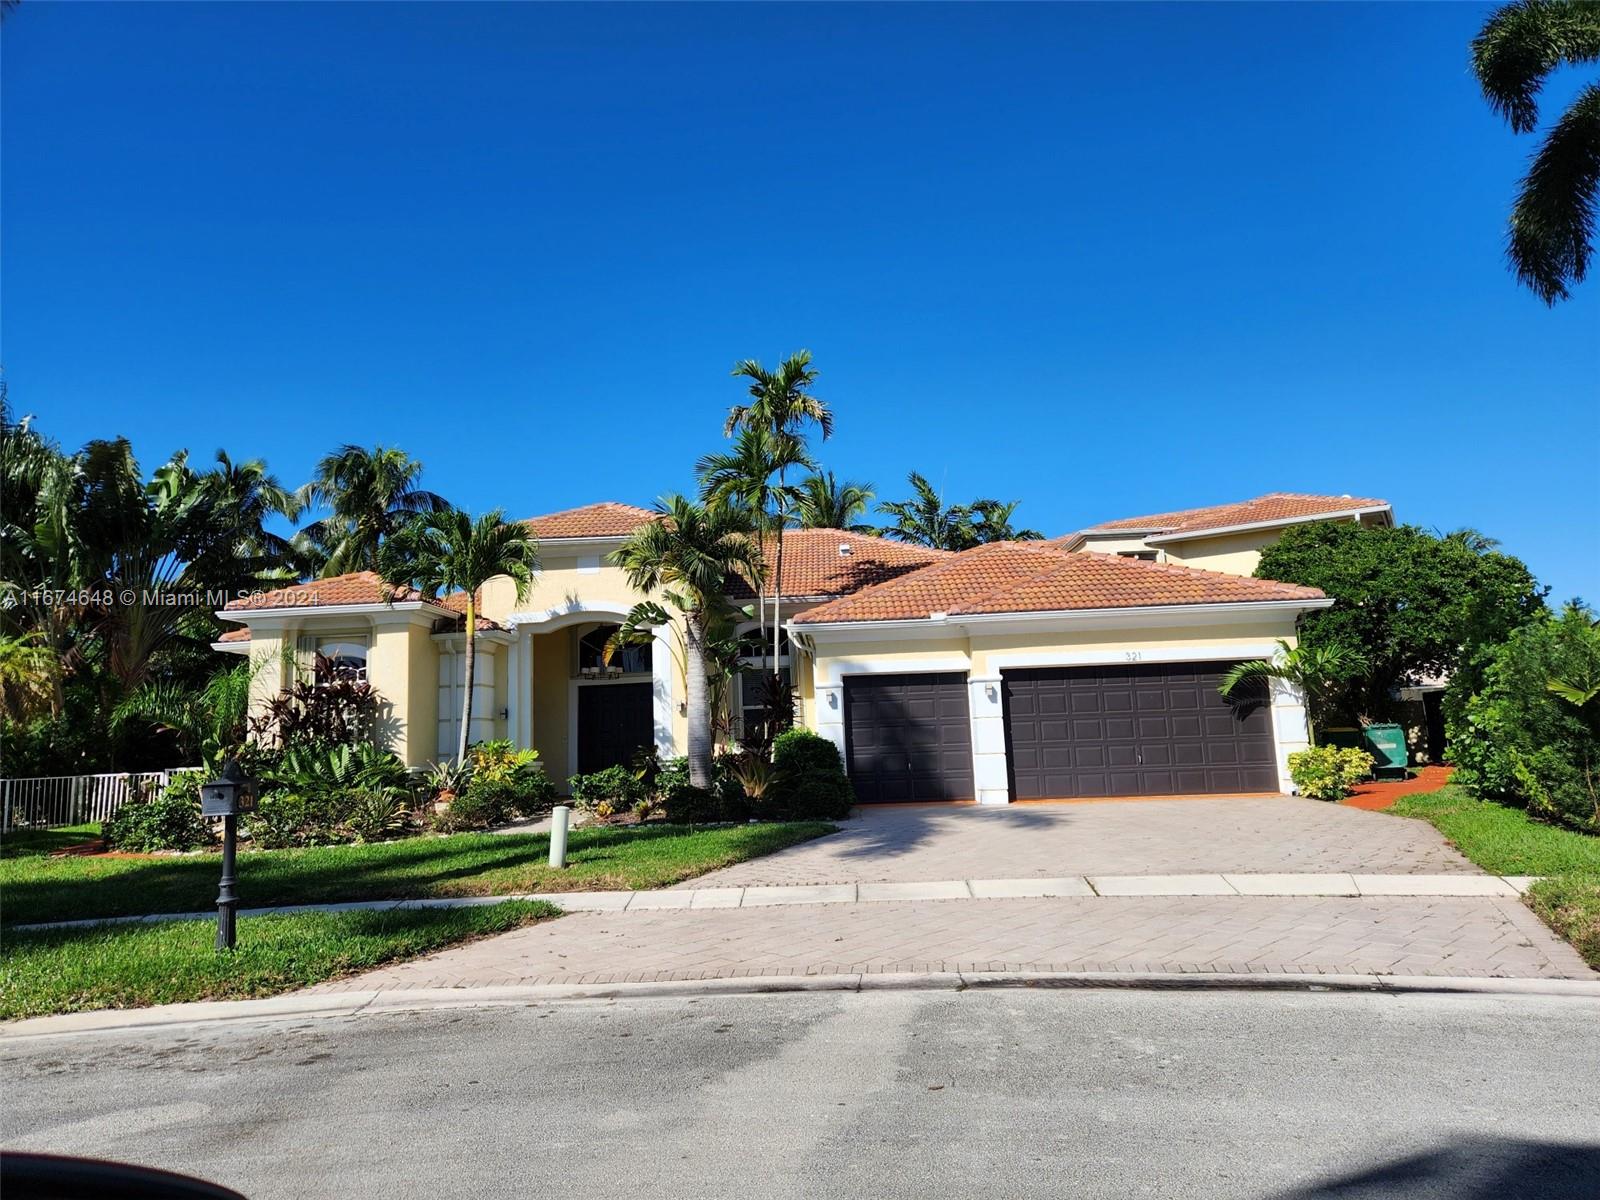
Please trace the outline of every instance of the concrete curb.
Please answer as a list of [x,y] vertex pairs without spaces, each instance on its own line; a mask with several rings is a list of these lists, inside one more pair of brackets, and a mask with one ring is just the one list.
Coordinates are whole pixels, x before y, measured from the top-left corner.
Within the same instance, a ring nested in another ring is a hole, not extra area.
[[1600,1001],[1600,981],[1364,975],[1264,975],[1116,972],[1054,972],[976,973],[934,972],[755,977],[694,981],[598,985],[563,984],[379,990],[324,994],[298,993],[256,1000],[194,1002],[131,1010],[110,1010],[30,1018],[0,1026],[0,1042],[234,1021],[334,1017],[436,1009],[517,1006],[573,1001],[777,994],[804,992],[961,991],[976,989],[1027,988],[1071,990],[1154,990],[1529,996]]
[[[640,891],[582,891],[416,899],[392,899],[240,909],[239,918],[295,913],[463,907],[517,900],[545,901],[570,912],[593,911],[607,912],[868,903],[899,900],[956,901],[976,899],[1119,898],[1180,896],[1402,898],[1471,898],[1519,896],[1540,877],[1507,877],[1465,873],[1448,875],[1254,874],[1203,874],[880,882],[667,889]],[[8,926],[8,932],[171,921],[213,919],[214,911],[95,918]]]

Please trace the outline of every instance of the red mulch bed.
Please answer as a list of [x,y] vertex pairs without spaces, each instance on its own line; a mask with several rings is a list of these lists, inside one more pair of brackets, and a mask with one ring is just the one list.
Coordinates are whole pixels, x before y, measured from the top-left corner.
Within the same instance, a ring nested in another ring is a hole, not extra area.
[[1416,776],[1402,780],[1373,782],[1360,785],[1353,789],[1352,794],[1339,803],[1366,810],[1382,810],[1391,807],[1400,796],[1434,792],[1445,786],[1454,772],[1454,766],[1430,766],[1420,768]]

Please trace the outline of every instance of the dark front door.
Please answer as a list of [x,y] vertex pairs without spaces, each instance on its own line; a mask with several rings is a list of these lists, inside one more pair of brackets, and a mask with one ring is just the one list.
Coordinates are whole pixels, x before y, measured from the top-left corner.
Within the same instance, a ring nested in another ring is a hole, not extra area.
[[844,688],[848,770],[859,801],[863,803],[974,799],[974,792],[966,677],[960,673],[846,676]]
[[639,750],[650,747],[654,741],[652,683],[637,683],[578,686],[578,772],[585,774],[611,766],[628,763]]
[[1231,702],[1216,691],[1225,663],[1184,663],[1003,671],[1004,714],[1012,799],[1278,791],[1279,785],[1270,709],[1263,690]]

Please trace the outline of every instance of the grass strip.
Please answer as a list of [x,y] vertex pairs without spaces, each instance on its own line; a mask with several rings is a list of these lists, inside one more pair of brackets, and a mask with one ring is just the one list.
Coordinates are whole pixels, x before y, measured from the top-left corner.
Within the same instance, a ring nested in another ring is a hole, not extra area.
[[[592,890],[657,889],[834,831],[834,826],[817,821],[702,828],[665,825],[584,828],[571,832],[566,870],[548,868],[548,835],[461,834],[372,844],[239,853],[238,870],[241,908],[396,898],[419,898]],[[11,924],[206,910],[214,906],[220,872],[218,854],[139,858],[20,857],[0,862],[0,918]]]
[[509,901],[500,904],[439,909],[298,913],[240,919],[235,951],[216,952],[214,921],[187,921],[9,933],[0,956],[0,1019],[111,1008],[132,1008],[189,1001],[262,997],[302,987],[558,916],[560,910],[542,902]]
[[1555,875],[1575,872],[1600,874],[1600,838],[1573,830],[1532,820],[1523,809],[1475,799],[1459,787],[1452,784],[1437,792],[1400,797],[1388,813],[1428,820],[1469,859],[1485,870],[1498,875]]

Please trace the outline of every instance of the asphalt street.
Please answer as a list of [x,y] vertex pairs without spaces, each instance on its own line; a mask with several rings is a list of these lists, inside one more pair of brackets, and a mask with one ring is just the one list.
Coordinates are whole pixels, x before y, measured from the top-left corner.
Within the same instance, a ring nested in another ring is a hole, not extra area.
[[1591,1200],[1600,1189],[1600,1000],[1545,997],[1003,989],[657,998],[208,1024],[0,1042],[4,1147],[102,1156],[199,1174],[257,1197],[796,1197],[1211,1197]]

